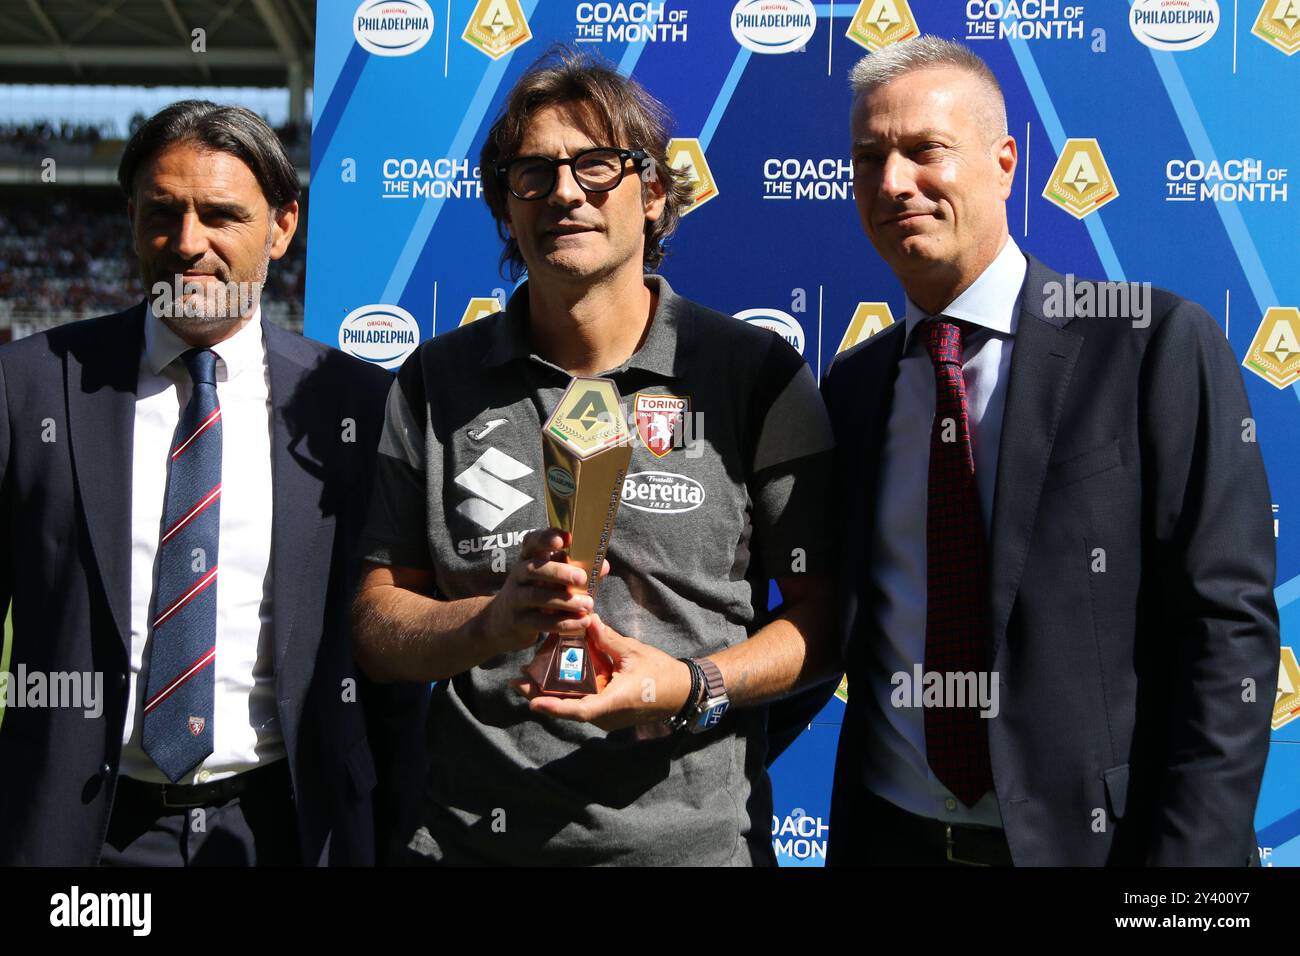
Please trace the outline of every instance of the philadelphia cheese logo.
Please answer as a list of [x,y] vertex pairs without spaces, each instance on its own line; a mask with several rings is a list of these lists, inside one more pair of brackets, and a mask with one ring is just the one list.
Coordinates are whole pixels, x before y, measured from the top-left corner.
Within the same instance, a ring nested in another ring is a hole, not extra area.
[[1285,389],[1300,380],[1300,309],[1293,307],[1271,307],[1265,314],[1241,364],[1279,389]]
[[1070,138],[1065,144],[1042,195],[1051,202],[1078,219],[1082,219],[1118,197],[1118,190],[1096,139]]
[[629,474],[624,479],[622,493],[622,505],[636,510],[665,514],[675,514],[689,512],[699,507],[705,499],[704,487],[694,479],[683,475],[662,471],[645,471]]
[[1289,56],[1300,50],[1300,0],[1266,0],[1262,6],[1252,28],[1253,35],[1263,40]]
[[344,352],[390,370],[398,368],[415,349],[419,341],[418,323],[410,313],[401,307],[382,304],[373,304],[354,309],[343,321],[339,330],[339,347]]
[[432,37],[434,30],[434,16],[426,0],[363,0],[356,10],[353,19],[354,36],[358,44],[369,53],[390,57],[405,56],[420,50]]
[[1216,33],[1221,19],[1217,0],[1137,0],[1130,9],[1129,22],[1131,32],[1143,44],[1154,49],[1177,51],[1194,49],[1209,41]]
[[798,321],[792,316],[780,310],[765,308],[755,308],[736,313],[735,318],[774,332],[783,338],[802,355],[804,350],[805,342],[804,330]]
[[919,28],[907,0],[863,0],[859,5],[846,32],[848,38],[871,52],[876,52],[890,45],[919,35]]
[[479,0],[474,9],[462,35],[462,39],[494,60],[499,59],[530,40],[532,36],[526,17],[518,0]]
[[731,14],[731,30],[734,38],[741,46],[753,52],[763,54],[783,54],[803,48],[815,33],[817,13],[810,0],[740,0],[734,7]]

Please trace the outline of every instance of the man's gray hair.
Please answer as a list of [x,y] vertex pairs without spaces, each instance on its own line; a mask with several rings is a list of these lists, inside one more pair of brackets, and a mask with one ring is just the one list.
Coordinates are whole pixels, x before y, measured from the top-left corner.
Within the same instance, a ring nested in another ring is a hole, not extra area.
[[906,74],[921,70],[942,67],[960,69],[976,77],[986,87],[988,94],[986,108],[982,110],[981,123],[987,127],[990,140],[1007,134],[1006,104],[999,82],[984,60],[963,44],[930,35],[923,36],[891,45],[882,50],[862,57],[851,69],[849,78],[855,101],[865,94]]

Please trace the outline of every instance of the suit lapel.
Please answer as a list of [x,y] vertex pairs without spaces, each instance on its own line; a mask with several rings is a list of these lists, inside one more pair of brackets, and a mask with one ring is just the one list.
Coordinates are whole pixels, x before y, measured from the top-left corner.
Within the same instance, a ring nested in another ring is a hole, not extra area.
[[341,423],[329,426],[334,400],[325,390],[312,387],[307,356],[296,336],[263,321],[269,369],[273,425],[272,440],[273,524],[272,533],[273,621],[277,698],[290,708],[281,712],[282,728],[291,754],[304,701],[310,685],[321,635],[328,584],[334,516],[322,514],[325,483],[330,463],[327,457],[331,439],[339,442]]
[[[849,398],[836,397],[831,403],[832,411],[842,411],[842,420],[835,422],[838,455],[836,502],[846,510],[844,527],[862,529],[862,536],[851,545],[847,543],[842,566],[854,569],[856,575],[841,592],[849,604],[842,620],[859,622],[859,628],[865,626],[858,612],[859,595],[869,595],[872,586],[870,551],[878,504],[881,453],[889,419],[898,367],[906,342],[905,323],[897,322],[873,336],[869,345],[864,345],[859,360],[848,365],[840,373],[854,376],[843,391]],[[854,646],[863,647],[863,640],[854,641],[853,628],[846,628],[841,635],[841,650],[845,660]],[[856,556],[866,552],[865,561]]]
[[1020,317],[1013,348],[997,469],[995,501],[990,539],[992,652],[991,663],[996,661],[1025,564],[1039,499],[1072,371],[1083,340],[1079,335],[1060,328],[1058,320],[1044,318],[1042,306],[1047,282],[1064,282],[1064,278],[1029,256],[1029,264],[1022,293]]
[[66,393],[69,436],[75,480],[85,516],[90,542],[111,614],[125,649],[130,651],[131,491],[135,401],[142,343],[145,303],[101,322],[92,334],[69,344],[66,360]]

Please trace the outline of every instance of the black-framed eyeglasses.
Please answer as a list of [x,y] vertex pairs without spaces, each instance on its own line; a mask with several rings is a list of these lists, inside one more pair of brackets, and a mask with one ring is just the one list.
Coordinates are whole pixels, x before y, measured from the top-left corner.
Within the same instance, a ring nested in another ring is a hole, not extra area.
[[613,189],[622,181],[628,159],[640,164],[648,157],[647,151],[602,147],[597,147],[581,151],[566,160],[540,156],[521,156],[497,166],[496,172],[502,179],[512,195],[521,200],[532,201],[544,199],[554,190],[559,166],[569,166],[578,185],[586,192],[605,192]]

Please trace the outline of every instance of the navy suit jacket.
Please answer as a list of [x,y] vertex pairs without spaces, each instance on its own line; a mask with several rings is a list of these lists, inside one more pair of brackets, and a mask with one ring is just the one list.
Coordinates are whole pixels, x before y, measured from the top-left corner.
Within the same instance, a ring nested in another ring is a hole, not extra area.
[[[103,673],[103,713],[91,720],[80,709],[8,708],[0,734],[0,864],[90,865],[98,862],[109,823],[126,714],[130,632],[131,475],[135,395],[146,305],[62,327],[0,347],[0,608],[12,600],[13,647],[9,670]],[[390,375],[336,350],[263,322],[273,414],[272,610],[276,693],[293,788],[304,863],[372,864],[376,857],[376,814],[384,824],[397,818],[398,766],[418,775],[419,691],[395,686],[380,688],[363,681],[352,663],[347,616],[358,569],[352,551],[363,520]]]
[[[1000,715],[989,721],[989,743],[997,798],[1013,860],[1019,865],[1179,864],[1246,865],[1255,853],[1253,817],[1269,743],[1271,711],[1279,659],[1278,615],[1273,595],[1275,560],[1269,490],[1252,423],[1240,371],[1220,328],[1201,307],[1162,290],[1153,290],[1149,326],[1136,329],[1128,318],[1052,318],[1049,294],[1064,278],[1030,256],[1012,354],[991,529],[991,670],[1000,675]],[[840,638],[849,678],[849,699],[841,734],[828,854],[831,864],[855,862],[836,852],[835,831],[859,812],[863,733],[889,704],[866,693],[861,651],[876,640],[869,563],[874,527],[880,453],[906,333],[900,321],[838,357],[823,384],[838,444],[837,500],[846,513],[840,568]]]

